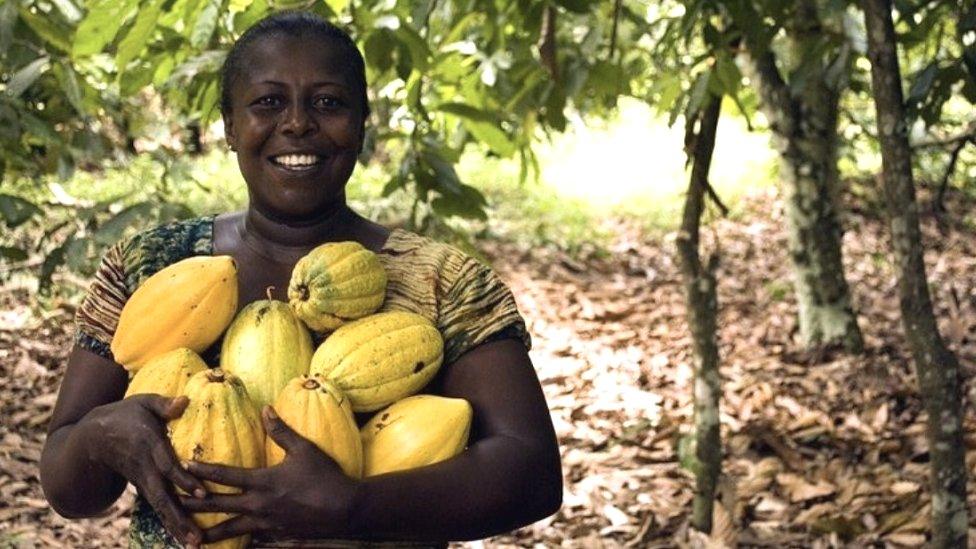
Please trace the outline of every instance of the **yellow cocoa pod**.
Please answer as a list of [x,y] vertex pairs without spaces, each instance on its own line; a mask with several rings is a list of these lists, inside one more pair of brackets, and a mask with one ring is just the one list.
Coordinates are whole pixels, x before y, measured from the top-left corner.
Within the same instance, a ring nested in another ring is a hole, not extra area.
[[185,348],[178,348],[150,359],[135,375],[130,382],[124,397],[140,394],[158,394],[172,398],[183,394],[185,385],[191,376],[199,372],[208,369],[206,363],[192,350]]
[[236,265],[230,256],[194,256],[180,261],[164,268],[147,279],[130,297],[123,308],[111,346],[115,361],[123,365],[127,370],[136,371],[151,358],[180,347],[186,347],[198,353],[205,351],[220,335],[231,321],[237,308],[238,294]]
[[231,324],[222,342],[220,362],[221,368],[241,378],[259,410],[273,402],[282,388],[292,379],[308,372],[313,350],[311,337],[306,327],[297,317],[287,303],[271,299],[271,288],[268,288],[268,299],[256,301],[245,306]]
[[[169,422],[168,429],[171,441],[176,454],[181,460],[189,460],[248,468],[263,467],[265,463],[264,446],[264,429],[257,411],[240,379],[219,369],[209,369],[193,375],[184,389],[189,402],[182,416]],[[234,515],[224,513],[197,513],[192,516],[200,527],[206,529],[226,520]],[[245,536],[206,545],[211,548],[230,549],[241,549],[249,544],[249,538]],[[208,492],[227,494],[239,493],[241,489],[204,481]]]
[[373,411],[420,391],[435,375],[443,360],[443,339],[436,327],[423,316],[405,311],[389,311],[368,316],[340,327],[320,345],[313,356],[309,373],[321,375],[340,389],[351,401],[353,410],[357,412]]
[[360,431],[363,443],[364,477],[421,467],[443,461],[460,453],[467,444],[472,418],[472,407],[465,399],[423,394],[406,398],[377,413]]
[[289,303],[296,313],[313,331],[322,332],[334,330],[346,322],[369,315],[379,309],[384,300],[387,281],[386,273],[375,254],[355,241],[322,244],[299,260],[293,270],[288,291]]
[[[348,399],[334,386],[320,377],[303,375],[290,381],[275,400],[274,409],[281,419],[298,434],[311,441],[320,449],[335,460],[346,474],[353,478],[362,478],[362,445],[357,425]],[[281,463],[285,457],[285,451],[270,437],[266,437],[266,459],[268,468]]]

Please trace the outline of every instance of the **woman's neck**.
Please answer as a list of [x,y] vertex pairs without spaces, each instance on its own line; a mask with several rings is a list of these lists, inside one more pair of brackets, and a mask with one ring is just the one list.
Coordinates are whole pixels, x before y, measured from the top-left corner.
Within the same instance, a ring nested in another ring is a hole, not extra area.
[[241,242],[260,255],[279,262],[295,261],[316,246],[324,242],[346,239],[359,217],[345,203],[340,202],[317,217],[299,221],[284,221],[275,219],[252,207],[247,209],[236,224],[236,232]]

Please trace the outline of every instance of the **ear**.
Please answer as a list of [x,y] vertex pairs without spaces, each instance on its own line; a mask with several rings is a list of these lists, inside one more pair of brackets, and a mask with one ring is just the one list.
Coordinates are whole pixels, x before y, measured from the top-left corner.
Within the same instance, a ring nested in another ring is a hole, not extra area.
[[224,125],[225,139],[231,151],[237,151],[236,142],[236,134],[232,118],[229,113],[223,113],[222,117]]

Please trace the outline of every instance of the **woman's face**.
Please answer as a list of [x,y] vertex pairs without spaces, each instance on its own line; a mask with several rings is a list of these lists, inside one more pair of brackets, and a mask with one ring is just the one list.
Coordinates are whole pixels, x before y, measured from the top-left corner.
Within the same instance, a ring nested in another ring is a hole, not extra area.
[[353,170],[363,139],[363,114],[359,99],[361,92],[353,76],[344,70],[340,50],[328,41],[316,40],[311,43],[292,37],[268,36],[251,45],[245,69],[230,90],[232,111],[224,116],[228,144],[237,151],[238,163],[249,190],[252,207],[273,218],[283,220],[308,220],[320,215],[323,208],[343,199],[344,187]]

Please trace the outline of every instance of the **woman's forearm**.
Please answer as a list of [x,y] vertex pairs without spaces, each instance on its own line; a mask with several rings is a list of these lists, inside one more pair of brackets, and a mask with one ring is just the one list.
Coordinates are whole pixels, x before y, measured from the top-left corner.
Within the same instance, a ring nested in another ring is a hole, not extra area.
[[510,437],[496,436],[480,441],[452,460],[415,470],[369,478],[362,481],[350,513],[351,535],[365,538],[437,541],[480,539],[516,528],[541,519],[557,511],[562,500],[562,482],[558,451],[546,445],[525,443]]
[[114,503],[124,490],[127,483],[125,479],[111,470],[92,460],[84,440],[84,425],[81,422],[62,426],[48,436],[41,456],[40,469],[41,484],[46,497],[56,512],[67,518],[80,518],[98,515]]

